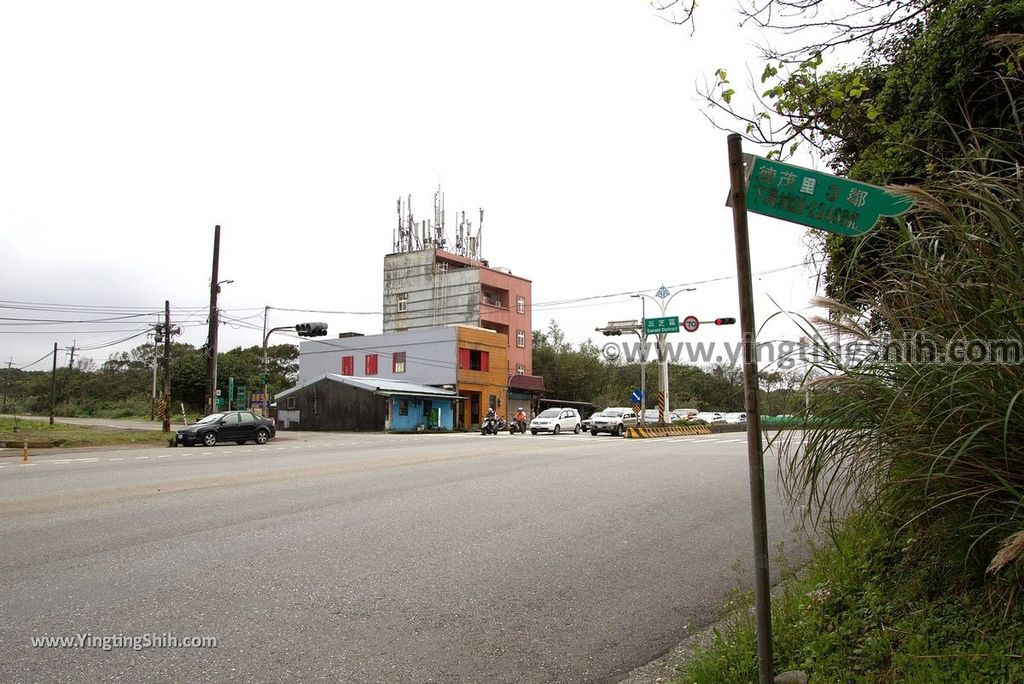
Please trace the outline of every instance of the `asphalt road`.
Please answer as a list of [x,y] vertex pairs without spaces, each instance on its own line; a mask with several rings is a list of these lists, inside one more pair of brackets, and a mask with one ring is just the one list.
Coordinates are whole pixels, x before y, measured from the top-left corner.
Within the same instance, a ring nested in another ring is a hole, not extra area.
[[[24,465],[18,452],[0,462],[0,682],[55,681],[612,682],[671,648],[688,634],[711,622],[729,589],[750,584],[751,540],[745,434],[632,441],[608,436],[516,436],[281,433],[269,445],[129,449],[36,454]],[[794,532],[775,491],[775,469],[768,457],[769,545],[782,541],[797,555]],[[215,637],[216,648],[159,648],[187,637]],[[31,639],[49,636],[83,640],[90,646],[40,647]]]

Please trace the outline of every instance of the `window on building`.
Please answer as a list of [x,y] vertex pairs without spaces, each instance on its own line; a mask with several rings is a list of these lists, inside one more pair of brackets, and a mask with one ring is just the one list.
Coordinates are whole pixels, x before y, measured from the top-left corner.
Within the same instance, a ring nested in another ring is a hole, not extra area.
[[392,356],[392,373],[404,373],[406,369],[406,352],[394,352]]
[[366,354],[364,361],[364,374],[368,376],[378,374],[378,354]]
[[404,399],[398,399],[398,415],[403,416],[409,416],[409,411],[408,400]]
[[408,297],[408,293],[399,293],[396,295],[397,307],[398,312],[407,312]]
[[489,352],[464,348],[459,348],[459,369],[466,370],[470,370],[487,372],[489,369]]
[[435,263],[435,273],[445,273],[448,271],[449,263],[444,261],[440,261]]
[[341,375],[354,375],[354,356],[343,356],[341,366]]
[[516,369],[516,373],[519,375],[525,375],[526,368],[524,364],[517,364]]
[[517,302],[516,306],[518,314],[526,314],[526,301],[525,297],[521,296],[517,296]]
[[524,330],[517,330],[516,335],[516,341],[517,347],[521,348],[525,348],[526,344],[526,334]]
[[288,410],[294,410],[296,407],[296,399],[293,395],[292,397],[288,397],[287,406]]

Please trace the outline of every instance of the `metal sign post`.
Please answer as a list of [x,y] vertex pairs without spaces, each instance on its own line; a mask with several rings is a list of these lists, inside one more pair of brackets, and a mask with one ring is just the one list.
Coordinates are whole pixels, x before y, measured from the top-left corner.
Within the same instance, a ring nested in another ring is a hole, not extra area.
[[743,370],[747,424],[748,463],[754,550],[754,578],[759,680],[760,684],[771,684],[774,678],[773,673],[769,567],[763,458],[758,400],[758,374],[754,311],[747,216],[742,138],[739,134],[727,136],[731,184],[730,198],[733,213],[740,317],[744,361]]

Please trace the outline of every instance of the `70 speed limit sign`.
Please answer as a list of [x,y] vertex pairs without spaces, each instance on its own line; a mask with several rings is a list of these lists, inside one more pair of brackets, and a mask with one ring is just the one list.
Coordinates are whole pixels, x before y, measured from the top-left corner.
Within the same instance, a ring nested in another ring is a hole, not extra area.
[[696,317],[691,315],[686,317],[681,321],[681,325],[684,330],[691,333],[696,331],[699,327],[700,322]]

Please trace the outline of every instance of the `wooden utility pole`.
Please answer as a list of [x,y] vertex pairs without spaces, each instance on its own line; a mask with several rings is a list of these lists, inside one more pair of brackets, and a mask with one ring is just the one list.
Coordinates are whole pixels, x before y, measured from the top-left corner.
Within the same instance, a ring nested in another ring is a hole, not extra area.
[[169,371],[172,330],[170,322],[170,317],[169,300],[165,300],[164,344],[163,361],[163,385],[161,407],[162,431],[166,433],[170,431],[170,376]]
[[210,302],[208,344],[208,395],[207,414],[214,413],[216,409],[217,371],[217,341],[218,325],[217,296],[219,288],[218,277],[220,225],[215,225],[215,232],[211,280],[210,285],[211,289]]

